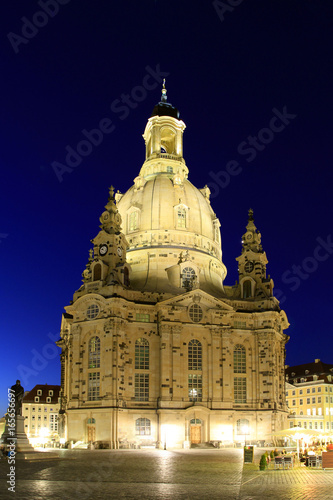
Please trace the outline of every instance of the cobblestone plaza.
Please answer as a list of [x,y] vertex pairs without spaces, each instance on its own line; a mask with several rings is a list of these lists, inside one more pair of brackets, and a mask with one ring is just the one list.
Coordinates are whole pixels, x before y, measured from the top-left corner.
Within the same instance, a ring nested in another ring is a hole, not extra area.
[[242,449],[197,449],[193,450],[123,450],[119,451],[109,450],[88,451],[84,450],[56,450],[58,458],[34,460],[16,460],[16,493],[8,491],[6,481],[9,466],[6,460],[0,460],[1,477],[0,482],[2,500],[13,499],[53,500],[68,499],[93,500],[116,499],[202,500],[209,499],[238,500],[276,499],[283,500],[328,500],[332,499],[333,471],[300,467],[287,470],[275,470],[271,468],[265,471],[259,471],[258,463],[262,450],[256,449],[254,464],[243,464]]

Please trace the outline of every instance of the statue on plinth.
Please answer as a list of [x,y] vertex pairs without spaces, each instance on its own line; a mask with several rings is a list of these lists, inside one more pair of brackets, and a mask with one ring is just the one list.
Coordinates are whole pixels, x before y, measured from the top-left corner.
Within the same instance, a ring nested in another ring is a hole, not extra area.
[[20,380],[17,380],[15,385],[11,386],[11,390],[15,397],[15,415],[18,416],[22,416],[22,403],[24,395],[24,389],[21,385]]

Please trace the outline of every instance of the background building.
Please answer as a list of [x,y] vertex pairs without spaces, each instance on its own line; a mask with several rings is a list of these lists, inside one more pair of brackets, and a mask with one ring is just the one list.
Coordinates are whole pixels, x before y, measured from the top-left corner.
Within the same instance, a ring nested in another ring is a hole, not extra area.
[[266,272],[267,259],[261,244],[261,236],[254,223],[252,209],[242,240],[242,252],[238,259],[239,281],[233,286],[224,286],[227,271],[222,260],[220,222],[211,205],[209,187],[198,189],[188,180],[188,171],[183,154],[183,134],[185,127],[177,109],[168,103],[164,86],[161,101],[156,105],[144,131],[146,155],[143,165],[131,188],[124,194],[110,190],[109,200],[100,218],[100,231],[94,239],[88,262],[83,274],[83,285],[75,294],[63,317],[59,345],[62,349],[61,431],[67,440],[102,441],[115,448],[135,443],[162,446],[187,446],[209,441],[230,442],[268,440],[272,432],[284,427],[287,414],[284,376],[285,344],[289,338],[283,332],[289,325],[286,317],[273,293],[273,282]]
[[22,414],[25,418],[25,431],[31,444],[35,446],[59,441],[58,426],[58,418],[60,406],[59,399],[60,385],[42,385],[38,384],[30,391],[25,393],[22,405]]
[[287,401],[290,413],[288,418],[290,427],[297,426],[309,429],[322,430],[322,431],[333,435],[333,365],[324,363],[317,359],[313,362],[295,366],[286,366],[286,376],[287,384],[286,391]]

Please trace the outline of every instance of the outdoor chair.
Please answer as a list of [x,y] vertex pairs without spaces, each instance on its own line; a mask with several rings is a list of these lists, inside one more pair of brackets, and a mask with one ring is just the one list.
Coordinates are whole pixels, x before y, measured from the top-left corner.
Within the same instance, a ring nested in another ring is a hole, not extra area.
[[317,457],[313,455],[312,457],[312,455],[308,457],[308,466],[311,467],[316,467]]
[[284,468],[293,468],[293,461],[291,456],[286,456],[283,458],[283,462]]
[[275,457],[274,462],[274,469],[283,468],[284,464],[283,462],[283,458],[281,457]]
[[316,459],[316,466],[317,468],[322,467],[322,456],[317,456]]

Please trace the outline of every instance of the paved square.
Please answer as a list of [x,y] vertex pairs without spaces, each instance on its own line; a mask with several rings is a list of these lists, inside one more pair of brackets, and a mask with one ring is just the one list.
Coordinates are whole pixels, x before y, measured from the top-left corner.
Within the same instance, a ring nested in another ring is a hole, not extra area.
[[104,450],[92,451],[84,450],[60,450],[56,452],[59,458],[38,460],[16,460],[16,493],[7,490],[6,478],[9,468],[7,461],[2,459],[0,463],[0,478],[1,498],[4,500],[16,498],[23,500],[29,499],[40,500],[76,499],[83,500],[121,499],[174,500],[210,500],[214,499],[233,500],[260,500],[264,499],[299,500],[331,500],[333,488],[333,471],[325,471],[300,467],[288,470],[273,470],[259,471],[258,463],[262,450],[255,450],[255,463],[243,465],[242,449],[200,450]]

